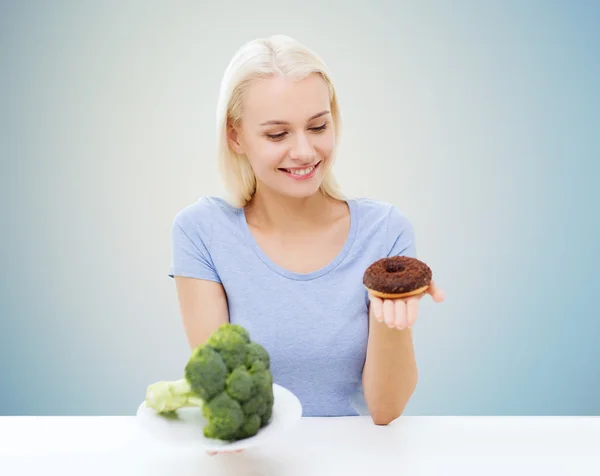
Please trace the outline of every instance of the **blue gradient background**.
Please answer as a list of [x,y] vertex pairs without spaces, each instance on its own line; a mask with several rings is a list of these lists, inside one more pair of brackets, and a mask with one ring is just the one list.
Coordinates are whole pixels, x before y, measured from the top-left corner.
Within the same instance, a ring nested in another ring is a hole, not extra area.
[[170,224],[176,212],[201,195],[222,193],[214,161],[215,106],[222,73],[235,50],[247,40],[276,33],[291,35],[319,52],[331,68],[341,99],[344,127],[337,174],[348,195],[364,195],[393,202],[407,213],[416,226],[420,257],[430,264],[448,299],[440,306],[424,300],[414,334],[421,382],[405,413],[409,415],[600,415],[599,215],[600,139],[600,10],[597,2],[342,1],[289,3],[235,0],[230,2],[47,2],[17,1],[0,3],[0,132],[2,220],[0,311],[0,413],[7,415],[133,415],[149,382],[180,377],[189,352],[180,321],[173,282],[167,277],[170,254]]

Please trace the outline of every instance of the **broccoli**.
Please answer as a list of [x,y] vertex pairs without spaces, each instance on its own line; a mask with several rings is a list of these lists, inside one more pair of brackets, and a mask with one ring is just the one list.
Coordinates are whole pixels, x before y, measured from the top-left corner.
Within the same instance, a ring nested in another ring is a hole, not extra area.
[[184,375],[194,392],[196,392],[201,399],[206,401],[211,399],[220,393],[224,390],[228,373],[228,369],[219,353],[212,348],[207,346],[199,346],[193,352],[184,369]]
[[204,428],[204,433],[206,437],[224,440],[228,440],[235,436],[244,422],[245,415],[239,402],[225,393],[221,393],[210,401],[203,408],[203,414],[208,421],[208,425]]
[[203,401],[196,393],[192,391],[189,382],[185,379],[181,379],[174,381],[159,381],[149,386],[146,395],[146,405],[161,414],[170,414],[180,408],[186,406],[203,406]]
[[259,344],[255,342],[250,342],[247,346],[247,352],[245,362],[246,367],[254,371],[261,370],[265,370],[270,368],[270,359],[269,355],[265,349]]
[[254,394],[255,386],[254,378],[248,371],[245,366],[239,366],[232,371],[228,376],[226,382],[226,391],[228,395],[242,403],[246,401]]
[[201,407],[203,415],[207,421],[204,431],[205,437],[229,441],[235,441],[256,435],[260,429],[268,425],[271,419],[274,401],[273,388],[273,378],[270,367],[270,358],[266,349],[256,342],[251,341],[248,331],[239,325],[227,323],[220,326],[208,339],[205,343],[195,348],[185,366],[183,378],[175,381],[160,381],[149,386],[146,395],[146,405],[165,417],[173,418],[179,408],[192,406]]
[[242,333],[240,325],[236,328],[221,327],[210,336],[207,342],[208,346],[218,352],[226,365],[230,372],[240,365],[244,364],[247,354],[247,346],[250,341],[247,333]]

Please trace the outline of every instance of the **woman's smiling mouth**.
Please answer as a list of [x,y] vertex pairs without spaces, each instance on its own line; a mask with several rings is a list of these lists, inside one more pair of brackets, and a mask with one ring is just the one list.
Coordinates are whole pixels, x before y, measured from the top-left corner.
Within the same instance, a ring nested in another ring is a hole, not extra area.
[[322,161],[320,161],[312,166],[307,167],[303,168],[283,168],[277,169],[284,173],[288,176],[296,180],[306,180],[314,176],[318,168]]

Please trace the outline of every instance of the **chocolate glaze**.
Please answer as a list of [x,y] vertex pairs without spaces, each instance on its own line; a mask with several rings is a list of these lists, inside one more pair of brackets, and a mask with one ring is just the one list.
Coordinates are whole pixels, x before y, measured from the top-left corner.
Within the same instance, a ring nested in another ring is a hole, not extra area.
[[432,272],[428,265],[421,261],[415,258],[404,256],[394,256],[387,258],[383,258],[370,265],[365,272],[363,278],[363,285],[369,289],[383,293],[396,294],[406,293],[430,284],[432,277]]

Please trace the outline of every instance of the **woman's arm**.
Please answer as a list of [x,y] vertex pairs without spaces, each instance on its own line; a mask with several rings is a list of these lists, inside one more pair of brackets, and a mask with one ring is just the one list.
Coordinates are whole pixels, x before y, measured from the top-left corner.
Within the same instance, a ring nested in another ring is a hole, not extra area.
[[387,425],[400,416],[403,412],[416,387],[418,375],[413,344],[412,332],[410,328],[399,330],[395,328],[390,328],[383,322],[378,322],[373,313],[373,306],[369,305],[369,335],[366,359],[363,371],[363,385],[366,402],[373,421],[376,425]]
[[184,328],[189,344],[192,349],[205,342],[214,331],[222,324],[229,322],[229,314],[226,296],[223,286],[219,283],[207,280],[175,276],[177,294]]
[[445,294],[432,279],[428,288],[424,293],[404,299],[391,300],[370,296],[369,315],[369,336],[366,360],[363,372],[363,385],[366,401],[374,423],[380,425],[387,425],[402,414],[417,385],[418,375],[411,329],[417,319],[419,300],[428,295],[437,303],[444,302]]

